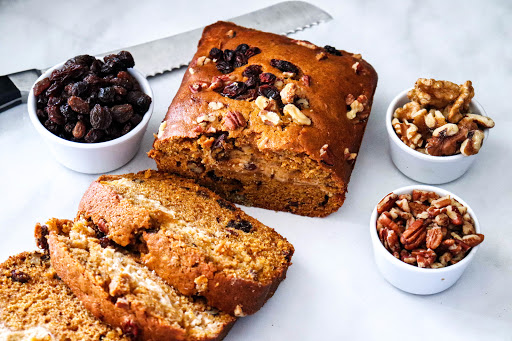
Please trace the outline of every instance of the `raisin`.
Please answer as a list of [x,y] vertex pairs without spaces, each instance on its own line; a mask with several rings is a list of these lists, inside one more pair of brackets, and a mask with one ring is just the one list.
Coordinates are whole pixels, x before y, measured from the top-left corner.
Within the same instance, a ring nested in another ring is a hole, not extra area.
[[60,131],[59,126],[55,123],[48,119],[48,120],[45,121],[43,125],[45,126],[45,128],[55,135],[58,135],[59,131]]
[[133,340],[138,340],[141,335],[141,331],[139,326],[133,321],[130,319],[126,319],[122,324],[121,328],[122,330],[125,335]]
[[101,69],[103,65],[103,62],[99,60],[95,60],[91,65],[90,67],[90,71],[97,75],[101,73]]
[[324,48],[327,53],[338,56],[342,56],[342,53],[334,47],[329,45],[325,45]]
[[79,64],[71,64],[64,66],[61,70],[57,69],[53,71],[50,77],[50,81],[55,82],[61,84],[65,83],[72,79],[79,77],[87,71],[87,67]]
[[96,104],[90,112],[90,122],[93,128],[98,129],[104,130],[108,128],[112,122],[112,115],[107,107],[104,107],[98,104]]
[[143,114],[147,112],[150,106],[152,101],[151,97],[144,93],[140,91],[129,91],[127,94],[126,99],[129,104],[131,104],[136,112]]
[[249,77],[247,81],[244,82],[247,88],[252,88],[258,85],[259,81],[259,77],[255,75]]
[[96,60],[95,57],[88,55],[81,55],[74,57],[66,61],[65,65],[79,64],[80,65],[87,66],[91,66],[92,63]]
[[236,211],[236,207],[231,203],[221,198],[219,199],[217,199],[217,201],[220,207],[227,209],[231,211]]
[[256,164],[255,164],[251,162],[250,162],[246,164],[245,163],[244,168],[247,170],[252,171],[257,169],[257,168]]
[[51,106],[58,106],[62,104],[63,100],[63,98],[62,97],[50,96],[48,100],[48,105]]
[[133,86],[136,81],[135,80],[128,72],[124,71],[120,71],[117,75],[117,77],[113,78],[111,81],[112,84],[124,87],[125,88],[130,90],[134,87]]
[[222,133],[224,134],[220,134],[214,141],[211,148],[212,150],[220,148],[224,148],[223,147],[228,134],[226,133]]
[[86,76],[83,81],[88,84],[91,85],[102,85],[104,82],[104,80],[100,77],[94,74],[90,74]]
[[37,109],[36,112],[36,114],[40,120],[45,120],[47,117],[47,115],[44,110],[40,109]]
[[126,88],[122,86],[114,85],[113,87],[117,96],[121,96],[122,97],[126,95],[128,91],[127,90]]
[[247,233],[251,232],[251,231],[253,227],[251,223],[249,221],[245,220],[240,220],[234,221],[236,220],[230,220],[227,225],[227,228],[233,228]]
[[259,75],[259,79],[261,83],[268,84],[273,84],[276,80],[277,77],[274,74],[270,73],[263,73]]
[[87,114],[89,111],[89,104],[84,100],[79,97],[75,96],[71,96],[67,101],[68,104],[71,108],[74,111],[81,114]]
[[134,128],[136,126],[142,121],[143,117],[142,116],[138,114],[134,114],[130,120],[130,122]]
[[120,123],[124,123],[130,120],[134,114],[133,107],[129,104],[124,104],[120,105],[117,105],[111,108],[111,112],[114,119],[116,121]]
[[127,122],[123,127],[121,131],[121,135],[124,135],[131,131],[134,125],[130,122]]
[[37,97],[37,107],[41,109],[45,109],[44,108],[47,104],[48,100],[48,96],[47,98],[46,93],[42,93],[41,95]]
[[102,248],[106,248],[110,246],[112,246],[112,248],[115,244],[114,245],[113,241],[106,237],[102,237],[99,239],[99,243]]
[[43,250],[48,251],[49,249],[48,240],[47,242],[47,237],[49,233],[48,226],[46,225],[42,225],[40,228],[40,232],[36,242],[38,247]]
[[46,96],[53,96],[57,94],[62,88],[62,87],[61,83],[54,82],[56,83],[51,84],[49,88],[45,91]]
[[212,180],[217,182],[222,180],[222,177],[217,176],[213,170],[211,170],[207,172],[207,176],[212,179]]
[[261,50],[257,47],[250,47],[245,53],[245,54],[247,58],[251,58],[251,57],[260,53],[261,53]]
[[88,102],[90,107],[91,107],[98,103],[99,101],[98,97],[98,93],[93,91],[87,99],[87,104]]
[[271,58],[270,65],[278,69],[283,72],[299,73],[299,68],[290,62],[284,60],[272,59]]
[[82,97],[82,98],[87,95],[86,94],[89,88],[89,84],[84,81],[80,81],[73,84],[71,88],[70,95],[75,96]]
[[223,56],[223,51],[215,47],[211,49],[209,53],[209,57],[212,59],[220,60]]
[[29,275],[24,272],[16,270],[12,270],[11,273],[11,279],[16,282],[23,283],[27,283],[31,278]]
[[82,121],[77,121],[72,131],[72,134],[75,139],[80,139],[85,136],[86,130],[86,126],[84,122]]
[[35,97],[36,96],[38,96],[49,87],[51,83],[49,78],[47,77],[38,82],[34,85],[34,89],[33,89]]
[[234,61],[235,53],[234,51],[229,49],[225,49],[223,53],[223,59],[225,62],[232,63]]
[[84,140],[88,143],[94,143],[98,142],[103,138],[104,134],[102,130],[94,129],[90,129],[88,133],[85,135]]
[[208,192],[202,190],[198,190],[197,189],[196,194],[199,196],[207,199],[211,197],[210,196]]
[[120,51],[117,56],[125,68],[133,68],[135,64],[133,57],[130,52],[126,51]]
[[233,98],[234,98],[241,94],[247,90],[245,83],[241,82],[233,82],[224,88],[221,94],[226,97]]
[[242,74],[244,77],[248,77],[249,78],[256,75],[256,76],[262,73],[262,67],[261,65],[253,64],[246,67]]
[[278,89],[275,86],[266,84],[264,85],[259,86],[258,90],[258,94],[262,96],[266,97],[270,99],[278,99],[280,98],[280,94]]
[[219,61],[218,63],[217,61],[216,67],[221,73],[226,74],[230,73],[230,72],[234,71],[234,67],[230,63],[223,61]]
[[258,94],[256,89],[252,88],[250,89],[249,89],[245,92],[235,98],[237,100],[244,100],[251,101],[255,99],[256,99]]
[[55,106],[47,106],[46,109],[48,115],[48,119],[58,125],[64,125],[65,121],[65,117],[60,113],[59,107]]
[[245,53],[249,48],[249,45],[245,44],[241,44],[236,47],[235,52]]
[[244,54],[240,53],[236,53],[235,56],[233,64],[234,67],[237,68],[247,64],[248,63],[248,59]]
[[115,97],[116,93],[113,87],[106,87],[104,88],[100,88],[98,93],[98,97],[99,101],[100,101],[107,104],[113,102]]
[[113,54],[104,57],[104,63],[101,68],[101,73],[106,74],[114,74],[124,69],[126,69],[123,62],[117,55]]

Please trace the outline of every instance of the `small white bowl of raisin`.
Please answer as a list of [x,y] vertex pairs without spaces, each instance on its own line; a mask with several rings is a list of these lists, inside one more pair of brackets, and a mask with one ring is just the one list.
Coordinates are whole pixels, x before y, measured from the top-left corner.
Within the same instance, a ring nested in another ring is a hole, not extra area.
[[423,295],[439,293],[451,287],[461,276],[473,259],[484,238],[474,211],[460,198],[451,192],[435,187],[423,185],[413,185],[396,189],[384,197],[375,207],[370,218],[370,234],[377,267],[385,279],[394,286],[406,292]]
[[135,156],[139,148],[153,111],[153,93],[147,80],[140,72],[133,68],[134,62],[130,52],[123,51],[118,54],[108,55],[102,60],[86,55],[77,56],[53,67],[40,76],[32,88],[28,98],[28,112],[33,125],[40,134],[57,160],[66,167],[79,172],[92,174],[109,172],[123,166]]

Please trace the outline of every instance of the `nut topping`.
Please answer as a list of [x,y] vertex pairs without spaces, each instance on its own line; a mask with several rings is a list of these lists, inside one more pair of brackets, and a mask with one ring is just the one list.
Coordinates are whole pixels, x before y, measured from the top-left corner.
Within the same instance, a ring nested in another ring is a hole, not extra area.
[[226,129],[231,131],[236,129],[245,127],[246,125],[246,121],[244,117],[240,112],[236,111],[235,112],[229,111],[226,115],[224,119],[224,125]]
[[281,119],[279,115],[277,113],[270,111],[265,110],[261,110],[258,115],[260,117],[264,124],[268,125],[275,126],[281,123]]
[[305,115],[293,104],[286,104],[284,108],[283,109],[283,114],[291,116],[293,121],[301,125],[311,125],[311,120]]
[[220,110],[220,109],[224,108],[224,104],[221,102],[209,102],[208,106],[210,108],[208,109],[215,110]]
[[364,105],[357,100],[354,100],[350,105],[351,110],[347,112],[347,118],[350,120],[354,119],[356,117],[357,113],[362,112],[364,109]]

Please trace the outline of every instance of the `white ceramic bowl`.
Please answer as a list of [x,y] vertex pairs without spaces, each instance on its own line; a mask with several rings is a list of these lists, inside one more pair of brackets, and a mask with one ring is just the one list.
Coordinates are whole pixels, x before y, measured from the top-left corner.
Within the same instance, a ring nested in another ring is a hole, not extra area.
[[[36,113],[36,99],[33,92],[33,87],[28,97],[28,108],[29,116],[35,128],[43,138],[51,152],[60,163],[68,168],[78,172],[92,174],[109,172],[116,169],[126,164],[134,157],[138,150],[152,114],[154,105],[154,100],[152,90],[147,80],[140,72],[135,69],[128,69],[128,71],[139,83],[143,92],[150,96],[152,100],[150,107],[143,117],[142,121],[128,133],[111,141],[95,143],[81,143],[65,140],[53,134],[44,127],[39,120]],[[46,77],[49,77],[54,69],[60,69],[65,63],[61,63],[48,70],[38,78],[37,82]]]
[[[386,117],[386,127],[389,139],[391,158],[396,167],[405,175],[414,180],[429,184],[440,184],[452,181],[462,176],[470,167],[478,157],[479,153],[471,156],[465,156],[461,154],[450,156],[433,156],[421,153],[409,147],[401,141],[391,124],[395,110],[410,101],[406,95],[409,90],[405,90],[395,97],[388,107]],[[475,100],[470,101],[470,112],[476,114],[486,116],[485,109]],[[484,129],[484,137],[483,149],[489,134],[489,129]]]
[[[406,263],[396,258],[384,247],[379,238],[376,226],[377,218],[377,207],[375,207],[370,218],[370,233],[374,254],[375,261],[379,270],[386,280],[396,287],[404,291],[414,294],[426,295],[438,293],[447,289],[453,285],[460,277],[472,260],[479,247],[479,245],[471,249],[467,255],[458,263],[440,269],[420,268]],[[413,189],[431,191],[435,192],[441,196],[449,195],[464,205],[474,221],[475,228],[477,233],[481,233],[480,226],[477,218],[470,206],[455,194],[436,187],[424,185],[413,185],[396,189],[392,192],[399,195],[411,193]]]

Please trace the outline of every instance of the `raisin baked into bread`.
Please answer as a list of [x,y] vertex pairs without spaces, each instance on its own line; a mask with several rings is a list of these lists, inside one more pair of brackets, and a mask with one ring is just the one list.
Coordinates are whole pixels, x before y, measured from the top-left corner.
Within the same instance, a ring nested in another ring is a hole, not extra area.
[[120,329],[115,329],[100,321],[84,308],[82,304],[66,285],[60,280],[55,271],[50,265],[49,256],[38,252],[24,252],[18,255],[10,257],[7,261],[0,265],[0,340],[18,340],[47,341],[53,340],[68,341],[98,340],[109,341],[131,341],[130,337],[123,335]]
[[237,203],[310,216],[325,216],[337,210],[343,203],[348,184],[370,112],[378,77],[373,68],[358,55],[330,47],[322,48],[305,41],[292,40],[286,37],[245,28],[226,22],[219,22],[205,28],[196,53],[170,106],[149,154],[156,162],[159,170],[177,173],[195,180],[229,200]]
[[[211,308],[201,300],[179,294],[176,290],[167,284],[153,272],[137,262],[134,256],[106,238],[92,224],[85,221],[73,222],[69,220],[52,219],[45,225],[49,232],[47,239],[52,266],[60,277],[93,315],[111,325],[119,328],[136,340],[222,340],[235,321],[234,317]],[[40,226],[36,226],[36,235],[40,239],[45,238],[44,229]]]
[[139,261],[154,271],[164,280],[185,295],[199,295],[205,297],[209,304],[223,311],[239,316],[255,313],[273,295],[281,281],[285,278],[294,250],[293,246],[273,229],[262,224],[211,191],[198,185],[194,181],[169,174],[149,170],[135,174],[101,176],[91,184],[80,202],[77,220],[90,220],[114,242],[138,251],[140,255]]

